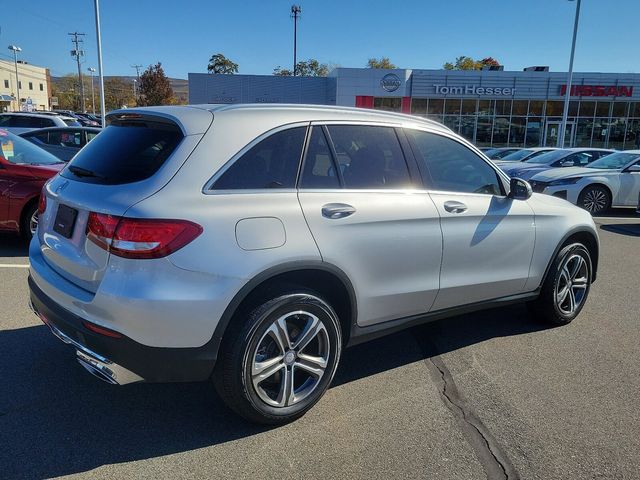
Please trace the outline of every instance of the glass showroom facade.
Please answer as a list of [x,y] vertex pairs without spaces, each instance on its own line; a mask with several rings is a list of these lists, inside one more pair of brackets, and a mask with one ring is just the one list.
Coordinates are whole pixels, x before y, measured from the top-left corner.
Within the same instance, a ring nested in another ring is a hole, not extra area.
[[[362,68],[337,68],[327,77],[284,77],[261,75],[229,75],[189,74],[189,96],[191,103],[299,103],[340,105],[400,112],[431,118],[446,125],[478,146],[556,146],[563,112],[567,75],[561,72],[537,71],[463,71],[399,69],[385,70]],[[619,149],[640,148],[640,74],[592,73],[574,73],[570,95],[567,126],[564,146],[605,147]]]

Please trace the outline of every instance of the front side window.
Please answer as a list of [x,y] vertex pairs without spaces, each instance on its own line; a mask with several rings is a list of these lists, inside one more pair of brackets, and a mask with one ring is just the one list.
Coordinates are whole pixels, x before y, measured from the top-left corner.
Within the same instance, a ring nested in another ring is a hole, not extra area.
[[480,157],[471,150],[455,140],[435,134],[416,130],[405,130],[415,146],[417,159],[421,164],[422,169],[428,173],[426,183],[427,188],[443,191],[497,195],[503,194],[500,180],[495,170]]
[[271,189],[294,188],[307,127],[295,127],[275,133],[264,139],[251,148],[233,163],[213,184],[213,189],[220,190],[253,189]]
[[406,161],[394,128],[379,126],[355,125],[332,125],[327,127],[337,156],[336,161],[342,175],[344,187],[348,189],[401,189],[411,185],[411,180]]

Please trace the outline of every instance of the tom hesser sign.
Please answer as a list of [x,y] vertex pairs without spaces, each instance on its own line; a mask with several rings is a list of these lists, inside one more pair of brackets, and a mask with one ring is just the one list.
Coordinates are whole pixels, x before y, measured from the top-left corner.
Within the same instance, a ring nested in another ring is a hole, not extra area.
[[[592,96],[600,97],[604,96],[625,97],[631,97],[633,93],[633,86],[614,86],[592,85],[571,85],[570,96],[581,96],[585,97]],[[560,95],[566,95],[566,85],[560,85]]]
[[457,95],[476,95],[481,96],[485,95],[506,96],[511,96],[515,94],[515,88],[509,87],[482,87],[474,85],[452,86],[434,85],[436,94],[441,94],[446,95],[450,94]]

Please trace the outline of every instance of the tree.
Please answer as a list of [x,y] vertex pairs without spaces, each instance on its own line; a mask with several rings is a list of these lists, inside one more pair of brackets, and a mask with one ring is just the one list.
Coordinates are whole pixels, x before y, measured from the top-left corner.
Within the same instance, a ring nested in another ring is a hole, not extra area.
[[[329,71],[327,64],[322,64],[317,60],[311,58],[305,61],[299,61],[296,65],[296,75],[300,76],[315,77],[325,77],[328,75]],[[274,69],[273,74],[277,76],[292,76],[293,72],[288,69],[284,69],[279,66]]]
[[[106,112],[124,107],[131,107],[136,106],[136,100],[133,94],[133,86],[131,80],[121,77],[106,77],[104,80],[105,104]],[[99,89],[96,89],[96,111],[99,111]]]
[[163,105],[172,104],[174,95],[169,80],[165,74],[160,62],[155,65],[150,65],[143,73],[140,77],[140,83],[138,93],[138,105],[145,106]]
[[391,63],[388,57],[381,57],[380,59],[374,58],[369,58],[367,64],[367,68],[378,69],[397,69],[396,65]]
[[442,66],[446,70],[481,70],[484,66],[499,65],[501,64],[498,61],[491,57],[486,57],[480,60],[474,60],[473,58],[466,56],[461,56],[456,58],[455,63],[447,62]]
[[218,53],[211,56],[207,69],[208,72],[214,74],[233,74],[238,73],[238,64],[225,57],[222,53]]

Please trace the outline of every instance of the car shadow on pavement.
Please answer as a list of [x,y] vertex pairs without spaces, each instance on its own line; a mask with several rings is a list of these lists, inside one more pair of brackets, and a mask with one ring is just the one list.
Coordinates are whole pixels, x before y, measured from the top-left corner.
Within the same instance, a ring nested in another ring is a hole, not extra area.
[[22,236],[15,234],[0,233],[0,257],[24,257],[28,256],[28,250],[29,244]]
[[629,236],[633,236],[640,237],[640,223],[632,224],[604,224],[600,225],[600,229],[610,232]]
[[[232,413],[217,396],[210,383],[166,384],[143,384],[118,387],[106,384],[89,375],[75,362],[73,349],[55,340],[45,326],[34,326],[0,332],[0,462],[3,478],[47,478],[85,472],[103,465],[147,459],[219,444],[265,432],[270,428],[248,424]],[[524,307],[510,307],[438,321],[345,350],[333,387],[341,385],[436,355],[495,337],[521,334],[541,330],[542,326],[531,320]]]

